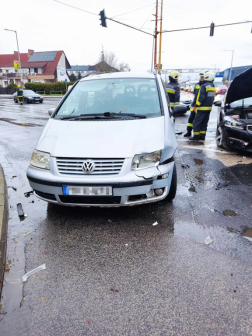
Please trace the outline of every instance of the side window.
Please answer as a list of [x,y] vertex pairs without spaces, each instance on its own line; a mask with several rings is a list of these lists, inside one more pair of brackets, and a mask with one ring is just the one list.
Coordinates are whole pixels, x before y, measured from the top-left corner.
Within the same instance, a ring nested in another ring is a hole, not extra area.
[[169,97],[167,92],[163,81],[161,77],[161,80],[165,94],[167,102],[169,113],[170,117],[172,117],[171,109],[170,108],[170,104]]

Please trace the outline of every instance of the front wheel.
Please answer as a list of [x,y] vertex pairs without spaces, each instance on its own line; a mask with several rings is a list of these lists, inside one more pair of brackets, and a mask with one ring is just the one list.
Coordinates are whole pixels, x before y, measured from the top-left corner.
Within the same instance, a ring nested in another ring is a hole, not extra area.
[[170,201],[174,199],[176,195],[177,187],[177,172],[175,162],[174,164],[173,172],[172,177],[172,179],[170,187],[169,193],[166,198],[166,200]]
[[217,147],[221,148],[225,148],[224,144],[225,138],[224,140],[223,130],[221,126],[217,126],[216,133],[216,143]]

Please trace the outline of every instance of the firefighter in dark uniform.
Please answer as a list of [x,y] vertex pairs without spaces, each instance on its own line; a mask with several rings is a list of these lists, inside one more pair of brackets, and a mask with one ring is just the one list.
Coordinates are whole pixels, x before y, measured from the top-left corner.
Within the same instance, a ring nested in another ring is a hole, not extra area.
[[193,95],[194,93],[194,98],[191,105],[190,110],[190,114],[187,125],[187,131],[184,135],[184,137],[190,137],[192,132],[193,124],[193,122],[195,118],[196,113],[195,112],[193,109],[194,108],[196,104],[196,100],[200,87],[202,84],[204,80],[204,74],[209,71],[207,70],[201,70],[199,74],[200,78],[198,83],[195,85]]
[[204,74],[204,80],[197,95],[196,100],[196,104],[193,110],[197,112],[193,124],[193,129],[194,133],[193,137],[190,137],[189,140],[205,140],[206,133],[207,129],[207,126],[215,95],[216,89],[213,82],[215,77],[214,73],[209,71]]
[[19,101],[22,106],[23,103],[23,90],[21,86],[19,85],[18,84],[18,89],[17,96]]
[[166,90],[168,94],[171,108],[180,104],[180,88],[178,82],[179,76],[180,78],[180,74],[179,72],[174,70],[174,71],[171,72],[169,76],[169,82],[166,86]]

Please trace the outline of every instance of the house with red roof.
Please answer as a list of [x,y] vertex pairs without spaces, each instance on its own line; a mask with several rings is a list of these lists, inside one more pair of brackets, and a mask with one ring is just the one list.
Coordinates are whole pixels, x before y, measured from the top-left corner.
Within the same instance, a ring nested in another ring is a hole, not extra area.
[[67,58],[64,51],[55,51],[37,52],[29,49],[27,53],[20,53],[21,69],[14,69],[14,62],[19,60],[18,56],[18,52],[15,51],[13,54],[0,55],[0,86],[7,87],[11,83],[17,84],[17,85],[21,83],[21,71],[22,73],[22,80],[24,83],[28,82],[32,82],[53,83],[59,81],[70,81],[66,69],[71,67]]

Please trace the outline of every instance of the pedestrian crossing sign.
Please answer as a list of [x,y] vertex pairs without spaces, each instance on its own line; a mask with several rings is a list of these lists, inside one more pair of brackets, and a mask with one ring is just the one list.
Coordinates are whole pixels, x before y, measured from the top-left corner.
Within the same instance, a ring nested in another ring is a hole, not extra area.
[[14,69],[20,69],[20,66],[19,61],[14,61]]

